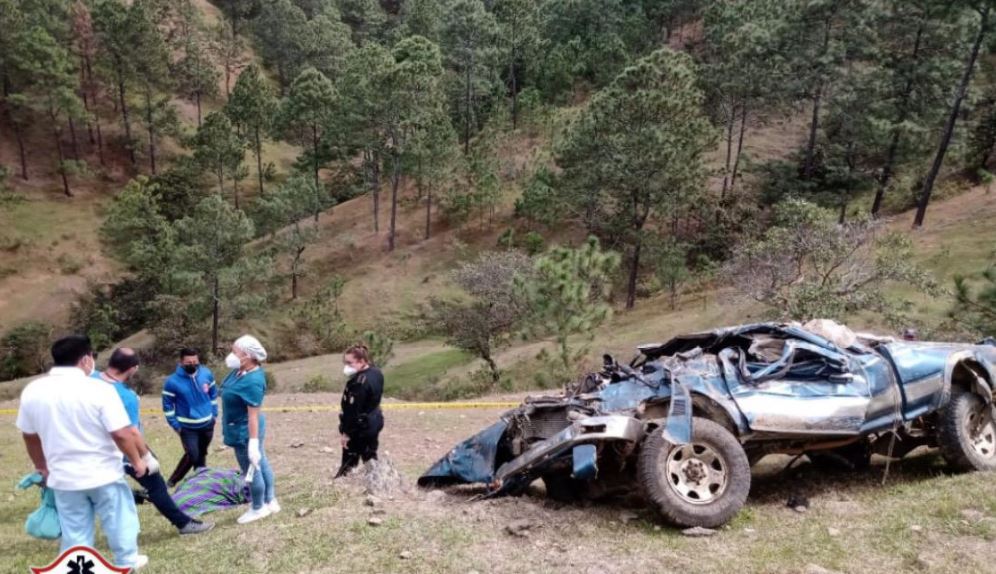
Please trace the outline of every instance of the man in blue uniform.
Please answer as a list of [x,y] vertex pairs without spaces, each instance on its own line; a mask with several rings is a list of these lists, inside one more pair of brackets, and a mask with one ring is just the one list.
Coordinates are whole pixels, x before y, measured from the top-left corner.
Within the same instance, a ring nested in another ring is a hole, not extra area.
[[191,468],[198,469],[206,467],[206,459],[213,434],[218,411],[218,393],[213,373],[207,367],[200,364],[199,354],[195,349],[185,348],[180,351],[179,362],[175,371],[166,379],[162,392],[162,402],[164,414],[168,423],[179,434],[185,453],[168,480],[168,484],[171,488],[181,481]]
[[138,477],[131,464],[125,463],[125,472],[139,483],[148,493],[148,497],[158,511],[174,525],[181,535],[203,533],[213,528],[213,523],[205,523],[194,519],[182,512],[171,498],[164,480],[159,470],[159,464],[141,434],[140,409],[138,395],[125,383],[139,370],[139,357],[131,348],[119,348],[114,350],[109,360],[107,370],[102,373],[95,371],[92,376],[113,386],[121,400],[132,425],[138,432],[139,452],[148,469],[147,473]]

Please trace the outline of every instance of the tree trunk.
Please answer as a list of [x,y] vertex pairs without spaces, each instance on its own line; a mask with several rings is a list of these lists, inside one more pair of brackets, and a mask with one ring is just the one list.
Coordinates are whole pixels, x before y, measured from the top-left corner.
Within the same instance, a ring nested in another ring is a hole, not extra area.
[[201,97],[201,93],[199,90],[195,92],[195,97],[197,113],[197,125],[199,129],[202,125],[202,110]]
[[50,102],[49,107],[49,112],[54,143],[58,153],[58,170],[61,176],[64,192],[67,197],[74,197],[70,189],[64,163],[65,159],[63,154],[61,142],[61,131],[58,127],[58,119],[52,104]]
[[104,153],[104,149],[101,129],[100,124],[99,118],[95,113],[95,117],[94,124],[96,129],[98,152],[98,156],[99,162],[102,167],[106,165]]
[[219,285],[219,278],[216,276],[213,281],[212,294],[212,349],[213,353],[217,353],[219,349],[219,322],[220,318]]
[[467,66],[465,86],[465,105],[464,138],[464,154],[469,155],[470,124],[471,118],[471,64]]
[[318,222],[321,209],[321,204],[319,172],[318,148],[319,146],[318,129],[317,125],[312,125],[313,161],[313,170],[314,182],[316,190],[316,200],[314,218],[314,222]]
[[78,139],[76,134],[75,123],[71,116],[67,116],[68,124],[70,130],[73,155],[73,160],[79,160],[80,156]]
[[822,95],[823,84],[821,80],[816,89],[813,99],[812,116],[802,175],[803,179],[811,179],[815,168],[814,163],[814,157]]
[[88,141],[91,146],[96,143],[93,128],[90,119],[91,110],[89,94],[89,85],[87,77],[87,57],[81,56],[79,66],[79,76],[80,88],[79,92],[86,114],[85,126],[88,133]]
[[642,248],[642,238],[638,232],[636,240],[630,260],[630,264],[629,277],[627,283],[627,292],[626,309],[632,309],[635,305],[636,293],[639,265]]
[[896,122],[893,128],[887,153],[886,161],[883,167],[871,210],[872,218],[878,218],[887,188],[891,180],[901,138],[901,130],[899,126],[907,120],[909,112],[909,101],[913,88],[913,77],[919,58],[922,36],[924,29],[924,20],[922,19],[918,27],[911,58],[912,66],[901,97]]
[[923,185],[913,225],[916,228],[922,226],[927,208],[935,181],[943,164],[944,157],[950,144],[962,103],[965,97],[972,78],[974,67],[982,44],[989,27],[990,6],[988,2],[980,13],[981,22],[953,102],[943,132],[933,163]]
[[264,189],[263,174],[261,155],[261,142],[260,129],[259,125],[255,125],[255,148],[257,161],[258,183],[260,196],[265,195]]
[[492,384],[496,387],[500,382],[500,372],[495,360],[491,357],[490,353],[484,353],[482,358],[487,364],[491,373]]
[[21,172],[21,178],[25,181],[29,180],[28,175],[26,153],[21,126],[18,122],[11,121],[18,146],[19,152]]
[[219,196],[224,198],[224,191],[223,186],[224,176],[224,172],[223,168],[218,170],[217,174],[219,186]]
[[132,165],[136,165],[137,161],[132,138],[128,111],[126,101],[123,73],[120,68],[120,62],[117,72],[119,101],[120,109],[122,116],[124,130],[125,132],[126,144],[129,154],[130,161]]
[[746,101],[742,104],[741,113],[741,120],[735,159],[732,171],[729,191],[732,195],[734,189],[737,176],[742,155],[742,150],[744,141],[745,131],[748,119],[748,101]]
[[427,190],[426,212],[425,227],[425,238],[427,241],[430,237],[431,225],[432,192],[432,186],[430,185]]
[[[291,275],[292,283],[292,300],[296,300],[298,296],[299,278],[301,274],[300,271],[300,261],[304,251],[305,251],[305,247],[298,246],[295,250],[294,257],[292,263],[292,271]],[[299,223],[295,222],[295,227],[299,234]]]
[[237,211],[240,207],[240,193],[239,186],[238,171],[237,170],[232,174],[233,180],[233,194],[234,206]]
[[[815,168],[814,163],[814,158],[817,134],[819,123],[819,116],[823,94],[824,86],[824,81],[821,76],[817,81],[813,97],[813,108],[811,122],[802,175],[804,179],[808,179],[812,177]],[[827,18],[825,23],[824,38],[821,55],[826,55],[828,50],[833,18],[833,14]]]
[[[732,160],[732,151],[733,133],[736,116],[736,106],[731,103],[729,117],[726,129],[726,151],[724,175],[721,192],[720,202],[722,203],[725,199],[727,190],[729,185],[730,172]],[[717,216],[720,214],[717,211]]]
[[156,174],[156,158],[155,135],[154,113],[153,113],[151,97],[151,87],[147,87],[145,96],[146,102],[146,116],[149,144],[149,152],[150,168],[152,176]]
[[[26,181],[28,180],[28,175],[25,149],[20,124],[15,119],[10,109],[5,106],[5,109],[8,121],[12,127],[19,149],[21,173],[21,178]],[[10,84],[9,79],[5,70],[2,76],[2,87],[5,100],[10,94]]]
[[398,196],[398,190],[400,181],[401,169],[401,159],[396,148],[394,149],[392,163],[392,183],[391,206],[390,225],[388,243],[389,252],[395,250],[396,234],[396,219]]
[[511,105],[512,127],[514,131],[517,127],[518,112],[517,97],[517,82],[515,66],[515,58],[514,53],[509,64],[509,69],[511,84],[512,106]]
[[93,122],[95,127],[98,150],[98,157],[101,167],[106,165],[101,127],[97,95],[94,85],[91,60],[86,57],[85,64],[88,81],[87,88],[91,91],[90,98],[93,108]]
[[369,172],[369,183],[371,190],[373,205],[373,212],[374,228],[375,234],[379,233],[379,202],[380,180],[380,164],[378,155],[373,150],[365,150]]

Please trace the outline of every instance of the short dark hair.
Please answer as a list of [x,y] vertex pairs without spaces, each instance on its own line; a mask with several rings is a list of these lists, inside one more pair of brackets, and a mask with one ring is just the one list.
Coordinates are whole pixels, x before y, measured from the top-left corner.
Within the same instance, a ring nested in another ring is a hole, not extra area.
[[180,350],[179,357],[182,361],[183,358],[191,356],[195,356],[199,358],[199,353],[197,349],[190,347],[185,347]]
[[116,348],[113,352],[108,362],[108,367],[118,372],[124,372],[139,365],[139,356],[134,350],[126,348]]
[[85,356],[92,356],[93,350],[90,338],[84,335],[74,334],[56,340],[51,347],[51,353],[55,366],[62,367],[72,367],[77,365]]

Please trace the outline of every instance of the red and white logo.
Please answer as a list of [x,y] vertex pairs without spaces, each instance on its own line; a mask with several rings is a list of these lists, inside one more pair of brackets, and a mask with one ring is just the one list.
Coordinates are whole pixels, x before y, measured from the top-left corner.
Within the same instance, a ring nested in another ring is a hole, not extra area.
[[94,549],[84,546],[76,546],[66,550],[48,566],[42,567],[31,567],[32,574],[127,574],[131,569],[127,567],[117,567],[113,565]]

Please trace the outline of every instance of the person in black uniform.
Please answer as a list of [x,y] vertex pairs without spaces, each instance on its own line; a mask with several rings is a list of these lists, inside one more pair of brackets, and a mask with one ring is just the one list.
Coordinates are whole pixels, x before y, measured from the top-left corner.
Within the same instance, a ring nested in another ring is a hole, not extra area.
[[368,348],[360,343],[347,349],[343,359],[344,365],[343,372],[349,378],[343,392],[341,403],[339,430],[341,435],[342,461],[335,478],[344,476],[359,464],[360,460],[364,462],[377,458],[378,437],[385,424],[380,406],[384,384],[384,378],[381,370],[371,364]]

